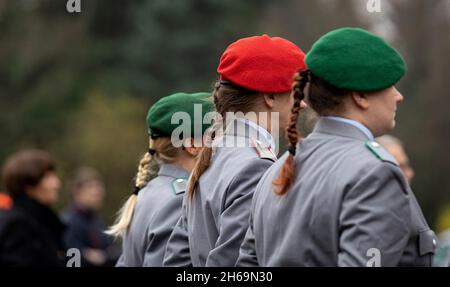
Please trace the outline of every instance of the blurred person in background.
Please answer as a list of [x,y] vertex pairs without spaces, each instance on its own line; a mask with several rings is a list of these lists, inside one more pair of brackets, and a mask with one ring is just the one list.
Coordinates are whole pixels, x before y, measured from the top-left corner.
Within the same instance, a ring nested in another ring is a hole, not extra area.
[[57,202],[60,190],[60,180],[56,172],[56,164],[47,152],[39,150],[22,150],[8,157],[2,169],[2,182],[6,190],[13,200],[13,207],[9,210],[0,211],[0,266],[46,267],[53,266],[63,266],[64,260],[64,251],[62,238],[64,227],[56,214],[50,207]]
[[383,135],[375,140],[384,147],[385,147],[388,152],[396,159],[409,185],[416,174],[410,164],[410,162],[405,150],[403,143],[397,138],[390,135]]
[[0,192],[0,210],[10,209],[12,206],[12,200],[10,196],[2,192]]
[[72,201],[71,205],[64,211],[62,217],[67,227],[64,236],[64,242],[67,248],[78,248],[81,252],[81,266],[113,266],[118,257],[114,255],[114,251],[112,238],[105,234],[106,226],[99,214],[104,202],[105,194],[105,187],[98,172],[94,169],[89,167],[83,167],[78,169],[70,183],[70,190]]
[[[376,141],[386,148],[386,149],[397,161],[408,183],[411,184],[413,177],[414,179],[415,172],[411,166],[403,144],[399,139],[390,135],[384,135],[377,138]],[[439,247],[436,251],[433,260],[433,267],[450,267],[450,230],[446,230],[438,235],[439,241]]]

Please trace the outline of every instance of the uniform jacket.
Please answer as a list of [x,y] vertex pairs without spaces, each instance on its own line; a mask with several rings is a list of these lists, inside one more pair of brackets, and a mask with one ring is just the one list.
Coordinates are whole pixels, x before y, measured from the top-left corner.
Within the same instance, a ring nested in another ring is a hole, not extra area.
[[123,244],[123,253],[116,266],[123,267],[162,266],[165,249],[168,239],[181,214],[181,208],[187,180],[189,173],[178,165],[172,164],[162,164],[157,177],[149,182],[146,187],[139,192],[138,197],[131,224],[124,237]]
[[222,146],[217,146],[209,167],[200,178],[193,198],[190,202],[185,198],[182,215],[168,243],[164,262],[164,266],[234,266],[239,254],[239,249],[248,226],[251,201],[255,187],[263,174],[273,163],[276,157],[271,151],[270,143],[262,132],[246,121],[237,120],[233,122],[234,129],[227,128],[224,137],[216,140],[215,144],[222,142]]
[[[280,196],[275,194],[271,182],[277,177],[287,155],[282,158],[268,170],[258,185],[252,205],[251,222],[241,249],[237,266],[378,266],[430,266],[436,243],[436,237],[430,229],[414,196],[395,160],[387,151],[375,143],[368,141],[368,137],[356,127],[329,119],[321,118],[312,133],[298,146],[295,158],[296,172],[295,180],[287,194]],[[375,263],[376,258],[380,259],[379,264]]]

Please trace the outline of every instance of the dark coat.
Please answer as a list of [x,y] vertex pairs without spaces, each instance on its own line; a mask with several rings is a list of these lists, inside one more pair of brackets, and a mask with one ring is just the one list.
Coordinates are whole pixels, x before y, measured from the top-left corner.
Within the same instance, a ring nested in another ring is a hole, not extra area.
[[[87,248],[100,250],[104,251],[107,257],[107,261],[101,266],[114,266],[114,264],[117,260],[117,257],[109,250],[113,242],[111,237],[104,233],[106,226],[100,216],[95,212],[78,207],[74,205],[70,207],[62,214],[62,218],[66,226],[66,229],[63,238],[66,248],[76,248],[81,251]],[[81,266],[84,267],[97,266],[92,264],[84,257],[82,252],[81,262]]]
[[62,235],[64,230],[64,226],[59,219],[57,215],[49,208],[26,196],[18,196],[13,199],[14,204],[12,209],[0,211],[0,266],[46,267],[63,266],[64,258],[64,250],[62,240]]

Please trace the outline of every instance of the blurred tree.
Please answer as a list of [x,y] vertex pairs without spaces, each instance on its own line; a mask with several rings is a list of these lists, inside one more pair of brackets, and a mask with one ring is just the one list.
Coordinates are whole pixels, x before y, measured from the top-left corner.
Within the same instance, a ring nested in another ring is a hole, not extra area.
[[355,5],[350,1],[329,0],[311,1],[285,0],[273,2],[267,6],[263,14],[261,24],[262,30],[266,33],[287,38],[300,46],[306,53],[310,49],[313,43],[321,36],[327,32],[334,29],[346,26],[363,26],[360,21],[355,10]]
[[63,172],[71,172],[81,165],[94,166],[103,176],[106,184],[107,196],[105,204],[105,213],[109,219],[121,205],[123,198],[131,192],[131,180],[135,175],[140,155],[145,153],[148,147],[148,138],[145,120],[149,100],[138,99],[124,95],[120,96],[110,96],[98,91],[92,91],[78,111],[75,112],[68,117],[64,128],[67,132],[61,137],[49,144],[49,148],[58,159]]
[[79,92],[82,88],[84,83],[80,68],[83,64],[83,31],[80,18],[74,21],[69,17],[59,17],[62,8],[54,1],[28,1],[3,1],[2,8],[0,12],[0,54],[0,109],[2,141],[0,143],[0,158],[4,158],[5,154],[24,146],[34,146],[46,149],[48,141],[59,136],[67,112],[76,108],[80,103],[81,97]]
[[392,18],[397,28],[397,44],[400,48],[408,64],[408,72],[400,87],[405,99],[398,114],[398,127],[396,131],[405,142],[417,175],[413,183],[413,188],[423,208],[429,222],[435,222],[439,209],[444,207],[450,200],[450,181],[447,174],[450,169],[450,152],[448,148],[450,141],[448,130],[450,123],[447,110],[450,85],[448,78],[450,71],[450,60],[448,53],[450,46],[450,39],[448,35],[450,28],[450,6],[448,0],[412,1],[392,0],[393,12]]
[[142,2],[142,5],[134,7],[133,13],[135,20],[133,24],[134,31],[128,36],[122,52],[128,82],[132,84],[132,93],[137,96],[158,98],[169,93],[179,90],[194,91],[208,91],[216,74],[215,70],[221,53],[229,43],[242,36],[252,34],[255,28],[257,9],[250,8],[263,4],[262,0],[242,1],[194,0],[172,2],[161,0]]
[[442,205],[438,214],[437,213],[437,218],[435,222],[435,232],[438,234],[450,230],[450,204],[445,204],[447,205]]
[[[363,26],[355,10],[356,6],[350,1],[328,0],[310,1],[282,0],[273,2],[267,6],[262,14],[260,28],[263,32],[275,36],[285,37],[301,47],[305,53],[309,51],[313,43],[321,36],[327,32],[334,29],[346,26]],[[308,135],[312,130],[318,117],[313,110],[308,108],[299,118],[300,127],[304,135]],[[281,140],[281,150],[284,151],[286,146],[286,141]]]
[[242,36],[254,34],[258,21],[257,15],[265,0],[236,1],[200,0],[178,1],[128,1],[124,0],[114,1],[101,0],[83,1],[81,14],[67,14],[65,1],[40,0],[1,0],[0,5],[0,147],[0,162],[12,151],[26,147],[36,147],[46,149],[55,155],[60,165],[63,178],[79,165],[89,165],[99,169],[103,174],[109,193],[106,209],[109,216],[116,211],[124,197],[128,195],[130,182],[134,175],[139,158],[146,147],[145,113],[152,102],[175,91],[208,91],[216,73],[215,69],[219,56],[228,43]]

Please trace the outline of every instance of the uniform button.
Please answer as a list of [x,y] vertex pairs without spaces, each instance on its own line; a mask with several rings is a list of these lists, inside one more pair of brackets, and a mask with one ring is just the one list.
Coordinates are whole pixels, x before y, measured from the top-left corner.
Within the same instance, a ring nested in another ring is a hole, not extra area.
[[433,247],[436,247],[437,243],[435,239],[433,239]]

